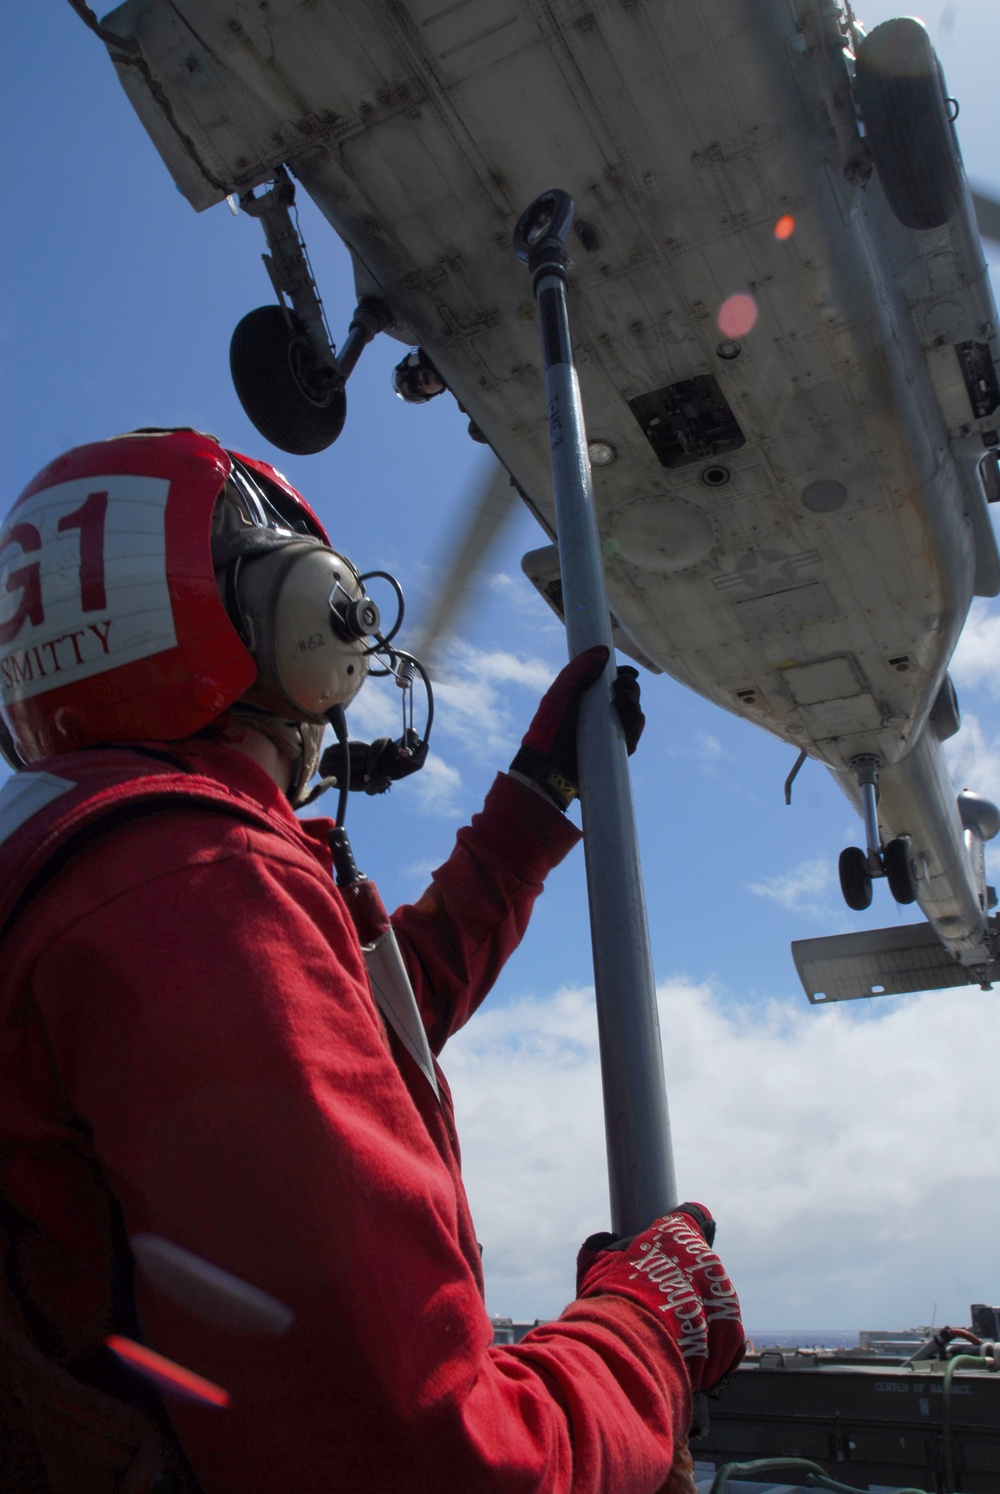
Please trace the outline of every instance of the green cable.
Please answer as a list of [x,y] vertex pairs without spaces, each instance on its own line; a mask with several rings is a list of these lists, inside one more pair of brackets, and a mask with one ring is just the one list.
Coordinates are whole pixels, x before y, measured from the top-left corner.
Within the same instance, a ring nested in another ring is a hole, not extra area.
[[978,1355],[960,1354],[949,1360],[945,1368],[942,1387],[942,1428],[944,1469],[947,1494],[954,1494],[955,1484],[952,1448],[951,1423],[951,1402],[952,1380],[957,1369],[963,1367],[984,1370],[990,1366],[984,1357]]
[[[728,1463],[718,1469],[708,1494],[721,1494],[731,1478],[753,1478],[760,1473],[801,1473],[800,1483],[803,1487],[823,1489],[835,1494],[860,1494],[856,1486],[848,1486],[829,1477],[819,1465],[804,1459],[794,1458],[752,1460],[745,1463]],[[910,1487],[899,1489],[895,1494],[927,1494],[927,1491]]]
[[[859,1494],[855,1486],[849,1486],[830,1478],[820,1466],[805,1459],[783,1458],[779,1459],[761,1459],[743,1463],[734,1462],[723,1465],[716,1472],[709,1494],[721,1494],[731,1478],[752,1478],[759,1473],[801,1473],[803,1487],[827,1490],[834,1494]],[[950,1359],[945,1366],[942,1387],[942,1439],[946,1494],[956,1494],[952,1446],[951,1423],[952,1380],[958,1368],[989,1369],[991,1364],[980,1355],[962,1354]],[[926,1490],[902,1487],[895,1494],[927,1494]]]

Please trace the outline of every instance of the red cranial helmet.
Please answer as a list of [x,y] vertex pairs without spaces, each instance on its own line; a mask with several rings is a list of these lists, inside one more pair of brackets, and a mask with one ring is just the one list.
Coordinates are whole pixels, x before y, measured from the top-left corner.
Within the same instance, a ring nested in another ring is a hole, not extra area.
[[323,723],[328,709],[351,701],[368,673],[364,636],[378,628],[378,614],[352,564],[332,550],[322,526],[303,499],[274,468],[224,450],[213,437],[191,430],[139,432],[74,449],[47,466],[23,492],[0,530],[0,714],[19,757],[26,763],[97,743],[180,739],[199,730],[238,700],[279,723]]

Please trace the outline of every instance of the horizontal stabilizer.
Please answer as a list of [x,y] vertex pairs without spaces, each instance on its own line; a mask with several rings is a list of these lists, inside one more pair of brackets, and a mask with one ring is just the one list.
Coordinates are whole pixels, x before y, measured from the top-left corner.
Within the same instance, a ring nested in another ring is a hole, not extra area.
[[[929,923],[916,924],[791,942],[792,955],[806,994],[812,1004],[982,984],[981,967],[965,967],[944,946]],[[1000,961],[990,962],[988,979],[1000,981]]]

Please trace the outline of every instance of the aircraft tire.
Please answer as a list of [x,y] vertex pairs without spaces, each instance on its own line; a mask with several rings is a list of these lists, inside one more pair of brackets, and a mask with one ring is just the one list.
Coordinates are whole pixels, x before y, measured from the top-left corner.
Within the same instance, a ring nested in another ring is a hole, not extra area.
[[281,307],[275,304],[257,308],[246,315],[236,326],[230,345],[230,367],[233,384],[245,413],[263,437],[281,450],[298,455],[310,455],[328,448],[340,436],[346,417],[346,396],[342,390],[324,389],[320,378],[311,378],[309,347],[294,318],[290,329]]
[[942,70],[925,27],[916,19],[900,18],[877,25],[858,47],[855,74],[856,95],[878,178],[895,217],[908,228],[925,230],[942,226],[958,211],[964,194],[964,171],[950,112]]
[[914,875],[911,837],[904,835],[891,840],[885,847],[883,857],[886,874],[890,890],[898,904],[912,904],[916,899],[916,884]]
[[838,867],[841,890],[848,907],[856,911],[863,911],[869,907],[872,901],[872,880],[867,868],[867,859],[865,853],[857,847],[849,847],[841,852]]

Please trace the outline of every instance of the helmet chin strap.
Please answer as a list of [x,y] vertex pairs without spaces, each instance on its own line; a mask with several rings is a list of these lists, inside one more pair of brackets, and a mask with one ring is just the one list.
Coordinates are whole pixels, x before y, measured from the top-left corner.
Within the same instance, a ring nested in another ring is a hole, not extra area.
[[292,781],[287,791],[287,798],[295,809],[312,802],[330,783],[324,780],[309,792],[308,785],[318,766],[325,726],[319,723],[286,721],[244,701],[238,701],[229,711],[232,719],[248,725],[271,741],[283,758],[292,766]]

